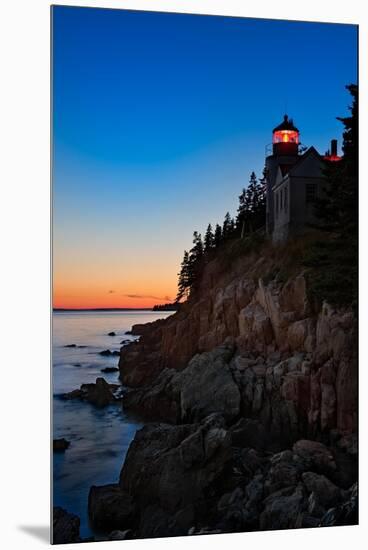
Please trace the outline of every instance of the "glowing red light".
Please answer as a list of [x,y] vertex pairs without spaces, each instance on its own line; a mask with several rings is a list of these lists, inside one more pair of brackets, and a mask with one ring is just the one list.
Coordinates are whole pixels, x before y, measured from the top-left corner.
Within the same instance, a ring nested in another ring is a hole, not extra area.
[[325,157],[324,155],[324,160],[331,161],[333,162],[340,161],[342,157],[337,155],[326,155]]
[[273,143],[294,143],[298,144],[299,142],[299,134],[297,131],[293,130],[279,130],[274,132],[273,137]]

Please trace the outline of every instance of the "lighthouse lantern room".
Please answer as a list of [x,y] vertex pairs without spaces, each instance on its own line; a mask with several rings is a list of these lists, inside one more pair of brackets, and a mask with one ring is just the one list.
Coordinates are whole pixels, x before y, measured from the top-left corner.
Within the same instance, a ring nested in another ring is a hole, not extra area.
[[273,155],[298,155],[299,137],[299,130],[293,125],[293,120],[288,118],[288,115],[285,114],[284,117],[283,122],[278,126],[273,129]]

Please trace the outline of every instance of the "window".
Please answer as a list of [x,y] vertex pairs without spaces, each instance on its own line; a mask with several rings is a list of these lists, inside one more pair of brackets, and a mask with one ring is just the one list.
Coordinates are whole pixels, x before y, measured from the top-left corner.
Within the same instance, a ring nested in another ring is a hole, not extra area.
[[307,183],[306,186],[306,203],[312,203],[315,201],[317,194],[317,185],[313,183]]
[[285,212],[289,211],[288,210],[288,187],[285,187],[284,194],[284,204]]

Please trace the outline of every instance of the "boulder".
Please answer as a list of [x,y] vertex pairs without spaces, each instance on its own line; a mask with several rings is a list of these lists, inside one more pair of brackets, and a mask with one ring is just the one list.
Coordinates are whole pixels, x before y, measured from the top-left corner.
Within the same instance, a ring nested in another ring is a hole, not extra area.
[[106,531],[113,530],[125,531],[127,529],[131,528],[134,523],[136,510],[132,498],[116,484],[111,484],[103,486],[91,486],[88,498],[88,513],[91,521],[95,527]]
[[116,336],[116,333],[113,331],[112,331],[108,333],[108,336]]
[[358,524],[358,486],[356,482],[350,489],[347,499],[341,504],[328,510],[322,518],[318,526],[333,526],[354,525]]
[[320,442],[309,440],[298,440],[293,447],[293,451],[303,459],[306,463],[310,465],[312,469],[319,473],[326,474],[326,475],[333,474],[336,470],[336,464],[333,452]]
[[265,506],[260,516],[260,521],[259,525],[261,530],[274,530],[295,528],[300,526],[301,515],[305,507],[305,500],[302,488],[299,486],[290,493],[290,489],[286,489],[272,494],[264,501]]
[[53,544],[64,544],[80,542],[80,521],[79,517],[73,514],[69,513],[64,509],[60,507],[53,507],[53,521],[52,540]]
[[70,446],[70,442],[64,438],[59,438],[61,439],[54,439],[53,442],[53,451],[56,452],[62,452],[66,450]]
[[108,373],[118,372],[119,370],[119,368],[117,367],[106,367],[102,369],[101,368],[101,372]]
[[79,399],[87,401],[99,407],[102,407],[120,400],[113,393],[121,387],[116,384],[108,384],[104,378],[100,377],[96,379],[96,383],[82,384],[82,386],[78,389],[63,395],[63,399]]
[[337,504],[340,499],[340,489],[326,477],[324,475],[320,475],[313,472],[306,472],[302,474],[302,478],[303,482],[309,493],[313,492],[316,496],[320,504],[326,509]]
[[225,427],[224,419],[219,415],[211,415],[198,424],[186,424],[175,426],[164,424],[150,424],[137,431],[134,439],[130,445],[120,477],[120,486],[123,491],[133,496],[138,507],[141,517],[139,529],[141,536],[185,535],[194,522],[196,507],[204,500],[206,490],[222,472],[231,455],[231,438]]

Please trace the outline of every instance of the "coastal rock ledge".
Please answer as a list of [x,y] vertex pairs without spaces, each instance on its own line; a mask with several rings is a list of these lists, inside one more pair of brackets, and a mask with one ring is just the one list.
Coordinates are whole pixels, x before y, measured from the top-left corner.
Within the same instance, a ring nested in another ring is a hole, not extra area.
[[356,323],[352,309],[336,309],[325,303],[319,306],[308,301],[307,279],[304,272],[294,273],[284,282],[269,274],[273,271],[272,257],[256,253],[225,263],[216,258],[206,265],[196,293],[174,314],[165,319],[131,329],[141,338],[121,348],[119,364],[120,378],[124,387],[123,407],[150,422],[137,432],[130,446],[117,485],[90,489],[90,518],[109,534],[113,530],[133,538],[355,524],[358,520],[357,487],[357,387]]
[[123,408],[145,415],[147,419],[174,422],[196,421],[213,412],[221,412],[229,421],[239,415],[257,419],[276,437],[289,436],[290,442],[305,436],[314,438],[328,436],[333,429],[343,436],[355,432],[357,423],[357,397],[356,322],[350,309],[335,309],[326,303],[316,312],[308,302],[306,282],[303,274],[296,275],[283,284],[272,281],[265,285],[261,277],[256,284],[246,273],[225,284],[221,279],[212,288],[205,271],[204,281],[195,302],[186,302],[180,311],[164,320],[149,324],[140,340],[122,348],[119,363],[121,382],[129,388],[124,398]]

